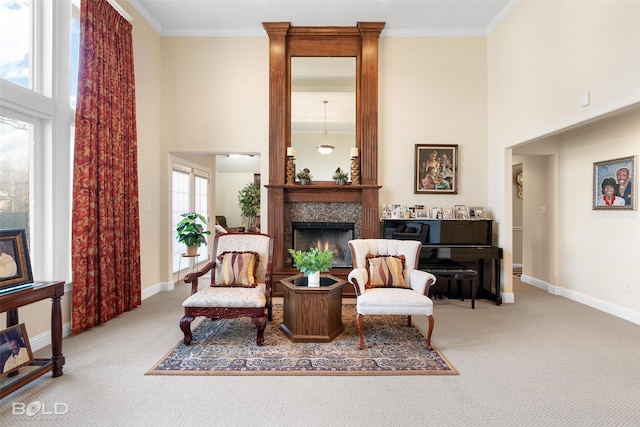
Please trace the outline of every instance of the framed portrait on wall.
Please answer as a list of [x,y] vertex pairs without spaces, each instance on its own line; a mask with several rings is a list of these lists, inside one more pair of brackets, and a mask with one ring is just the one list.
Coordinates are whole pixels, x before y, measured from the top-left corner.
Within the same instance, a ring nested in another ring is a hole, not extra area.
[[637,181],[636,174],[637,156],[632,156],[603,161],[594,163],[593,176],[593,210],[616,210],[620,209],[637,210],[637,200],[636,193]]
[[414,194],[457,194],[458,149],[458,145],[441,145],[415,144],[414,185]]

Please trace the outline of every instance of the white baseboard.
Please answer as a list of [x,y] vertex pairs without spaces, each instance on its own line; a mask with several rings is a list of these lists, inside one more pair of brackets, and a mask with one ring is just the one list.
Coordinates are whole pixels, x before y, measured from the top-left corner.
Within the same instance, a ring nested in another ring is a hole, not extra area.
[[640,313],[628,309],[587,295],[564,288],[553,285],[545,281],[526,275],[521,275],[521,281],[537,287],[552,294],[564,297],[620,318],[636,324],[640,325]]

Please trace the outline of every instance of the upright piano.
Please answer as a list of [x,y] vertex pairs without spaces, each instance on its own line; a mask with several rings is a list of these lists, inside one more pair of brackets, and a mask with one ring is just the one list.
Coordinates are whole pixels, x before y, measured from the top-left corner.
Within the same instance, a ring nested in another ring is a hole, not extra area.
[[[478,297],[482,298],[495,299],[497,304],[502,304],[500,289],[500,263],[503,257],[502,249],[493,245],[493,221],[489,219],[476,220],[412,219],[389,219],[385,218],[381,220],[382,226],[382,235],[384,239],[418,240],[423,243],[419,261],[419,269],[429,271],[429,266],[441,260],[451,260],[478,271]],[[432,288],[432,292],[438,292],[437,288]]]

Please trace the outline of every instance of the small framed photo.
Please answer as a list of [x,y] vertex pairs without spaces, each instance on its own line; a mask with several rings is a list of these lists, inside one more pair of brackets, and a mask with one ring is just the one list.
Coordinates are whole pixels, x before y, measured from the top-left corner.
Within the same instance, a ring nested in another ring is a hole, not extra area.
[[486,216],[485,211],[483,207],[475,207],[474,210],[474,218],[477,219],[486,219]]
[[4,230],[0,230],[0,290],[5,289],[24,284],[33,282],[31,266],[27,242],[26,233],[24,229],[8,229]]
[[442,208],[440,207],[433,207],[431,210],[433,220],[434,219],[442,219]]
[[2,371],[0,376],[4,376],[18,369],[22,366],[33,363],[34,358],[30,346],[25,325],[19,324],[8,328],[0,332],[0,365]]
[[464,220],[468,219],[468,212],[465,208],[464,210],[460,209],[456,209],[454,212],[454,215],[455,219],[460,220]]
[[429,209],[423,209],[419,210],[416,210],[416,215],[415,217],[419,219],[430,219],[430,213]]
[[594,163],[593,176],[593,210],[613,210],[622,209],[637,210],[636,183],[636,172],[637,156],[626,157],[604,161]]
[[450,207],[443,207],[442,210],[442,219],[453,219],[453,209]]
[[457,194],[458,145],[439,145],[415,144],[414,167],[414,194]]

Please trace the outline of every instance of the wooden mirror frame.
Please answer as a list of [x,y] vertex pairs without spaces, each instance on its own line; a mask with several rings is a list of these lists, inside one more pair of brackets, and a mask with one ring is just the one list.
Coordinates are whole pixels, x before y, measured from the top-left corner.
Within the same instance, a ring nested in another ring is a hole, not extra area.
[[[274,273],[284,269],[281,253],[284,253],[283,241],[284,203],[288,201],[315,201],[360,202],[362,206],[362,238],[378,238],[379,231],[377,166],[378,162],[378,38],[386,23],[382,22],[360,22],[354,27],[293,27],[290,22],[267,22],[262,24],[270,38],[269,53],[269,184],[268,223],[269,233],[274,236]],[[285,183],[286,150],[291,144],[291,56],[318,57],[356,57],[356,146],[359,150],[361,186],[341,186],[340,191],[334,191],[334,186],[327,183],[303,186]]]

